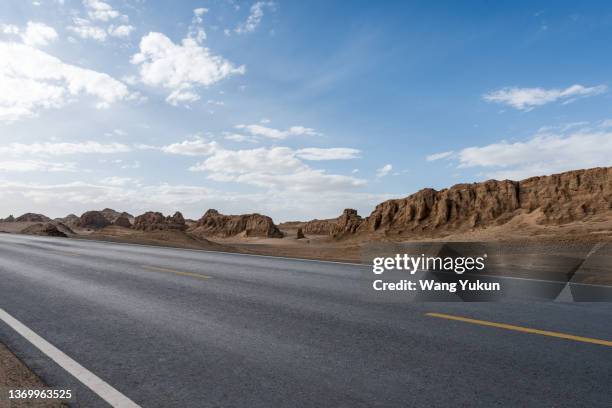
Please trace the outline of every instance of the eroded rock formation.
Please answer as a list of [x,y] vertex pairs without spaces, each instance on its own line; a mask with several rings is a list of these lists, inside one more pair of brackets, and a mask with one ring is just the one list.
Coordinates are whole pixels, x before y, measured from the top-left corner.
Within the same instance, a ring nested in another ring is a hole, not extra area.
[[200,237],[218,236],[219,237],[229,237],[241,234],[247,237],[257,237],[282,238],[283,234],[274,223],[270,217],[258,214],[234,215],[224,215],[213,209],[209,209],[197,222],[189,231],[193,235]]
[[128,217],[124,215],[119,215],[121,216],[117,217],[113,223],[113,225],[122,227],[126,228],[130,228],[133,226],[132,225],[129,218]]
[[[48,222],[46,223],[40,223],[34,224],[22,230],[21,233],[31,235],[49,236],[60,237],[66,237],[67,235],[66,233],[62,232],[58,226],[53,223]],[[66,228],[68,227],[62,226]]]
[[334,219],[320,220],[316,219],[304,223],[303,228],[304,233],[314,235],[327,235],[331,234],[332,227],[338,219]]
[[185,230],[186,228],[185,220],[183,216],[180,212],[176,212],[174,215],[165,217],[161,212],[147,212],[136,217],[134,221],[133,228],[137,230],[147,231],[160,230]]
[[41,214],[31,213],[26,213],[14,219],[17,222],[49,222],[50,218],[46,216]]
[[87,211],[81,215],[78,223],[78,227],[82,228],[91,229],[100,229],[112,224],[107,218],[106,218],[102,212],[98,211]]
[[339,237],[358,232],[376,232],[388,234],[405,234],[423,232],[437,232],[467,230],[474,228],[503,224],[519,214],[541,210],[543,215],[537,222],[544,224],[557,224],[580,220],[612,210],[612,167],[572,171],[549,176],[535,177],[520,181],[503,181],[491,180],[479,183],[459,184],[444,190],[424,189],[405,198],[389,200],[377,205],[373,212],[365,219],[360,221],[355,214],[343,214],[345,226],[336,225],[333,229],[332,235]]

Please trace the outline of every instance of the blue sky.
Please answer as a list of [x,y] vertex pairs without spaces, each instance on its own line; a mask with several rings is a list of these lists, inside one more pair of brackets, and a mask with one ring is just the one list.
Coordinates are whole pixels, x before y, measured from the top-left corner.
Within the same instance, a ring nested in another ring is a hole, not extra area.
[[462,2],[411,2],[185,1],[42,0],[1,2],[0,10],[0,216],[32,211],[59,216],[107,206],[136,213],[154,209],[167,213],[178,209],[194,219],[211,207],[226,213],[263,212],[279,220],[333,217],[349,206],[367,215],[380,200],[408,195],[424,187],[440,188],[492,178],[522,178],[574,169],[612,164],[611,60],[612,6],[605,2]]

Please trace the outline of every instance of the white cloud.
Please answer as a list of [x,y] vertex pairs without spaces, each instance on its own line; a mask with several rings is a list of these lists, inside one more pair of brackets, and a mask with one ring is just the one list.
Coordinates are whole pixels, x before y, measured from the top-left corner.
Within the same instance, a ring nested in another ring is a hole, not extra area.
[[25,117],[34,116],[42,109],[59,108],[74,100],[78,96],[83,94],[95,97],[98,101],[96,107],[103,108],[118,101],[134,98],[135,94],[130,94],[126,85],[106,74],[68,64],[40,50],[24,44],[0,42],[0,107],[0,122],[11,122]]
[[106,30],[100,27],[91,25],[91,21],[78,17],[74,17],[73,20],[74,25],[68,26],[67,29],[73,32],[81,38],[86,39],[92,39],[98,41],[105,41],[107,38],[107,34]]
[[376,176],[377,178],[381,178],[386,176],[391,172],[393,167],[392,166],[391,164],[387,164],[382,167],[376,170]]
[[130,36],[131,32],[135,30],[134,26],[128,24],[124,24],[116,26],[111,24],[106,28],[93,25],[89,20],[77,17],[73,17],[73,21],[74,25],[68,26],[67,29],[73,32],[82,39],[90,39],[102,42],[106,40],[108,36],[119,38],[126,38]]
[[544,105],[552,102],[561,101],[565,104],[574,101],[575,99],[597,95],[606,92],[608,86],[602,85],[587,87],[577,84],[564,89],[525,88],[511,87],[505,88],[485,94],[483,97],[486,101],[504,104],[520,110],[528,111],[536,107]]
[[204,14],[208,12],[208,9],[204,8],[197,8],[193,10],[194,15],[191,23],[188,30],[188,37],[193,39],[200,43],[204,41],[207,36],[205,31],[202,26],[203,22],[203,18]]
[[21,35],[22,40],[25,44],[36,47],[39,46],[45,46],[54,41],[58,39],[58,35],[55,29],[43,23],[39,23],[30,21],[27,24],[25,31]]
[[360,157],[360,150],[349,148],[305,148],[297,150],[296,155],[305,160],[317,161],[326,160],[338,160],[355,159]]
[[230,181],[252,185],[269,189],[281,189],[299,191],[323,191],[344,190],[365,185],[365,181],[353,177],[327,173],[323,170],[313,169],[301,161],[292,149],[285,147],[274,147],[272,148],[261,148],[246,150],[233,150],[217,149],[209,158],[191,167],[191,171],[205,171],[209,173],[208,178],[217,181],[226,182]]
[[160,150],[166,153],[182,155],[193,156],[205,156],[209,155],[213,153],[219,148],[218,144],[214,141],[209,142],[202,139],[197,139],[195,140],[185,141],[178,143],[176,143],[161,147]]
[[231,141],[236,142],[245,142],[256,143],[258,142],[257,138],[237,133],[225,132],[224,133],[224,138]]
[[118,11],[112,8],[109,4],[99,0],[84,0],[83,3],[87,9],[87,13],[90,19],[95,20],[106,22],[110,20],[115,19],[122,16]]
[[166,102],[173,106],[186,105],[190,102],[195,102],[200,100],[200,96],[192,91],[183,89],[182,87],[171,92],[167,97]]
[[134,26],[130,25],[122,24],[124,25],[114,26],[112,25],[108,27],[108,31],[109,35],[114,36],[112,37],[124,38],[128,37],[135,28]]
[[112,177],[107,177],[100,180],[101,183],[106,185],[115,186],[124,186],[134,181],[132,178],[128,177],[110,176]]
[[70,163],[52,162],[28,159],[29,160],[20,160],[0,161],[0,171],[7,172],[33,172],[37,171],[42,172],[72,172],[76,171],[76,163]]
[[42,156],[59,155],[82,154],[90,154],[94,153],[101,154],[122,153],[132,151],[131,147],[127,145],[119,143],[112,143],[104,144],[94,141],[85,141],[83,142],[75,143],[61,142],[57,143],[47,142],[26,144],[20,143],[11,143],[7,145],[0,145],[0,154],[4,155],[21,156],[26,156],[37,155]]
[[45,46],[52,42],[57,40],[58,34],[54,28],[43,23],[38,22],[28,21],[24,30],[13,24],[0,24],[0,30],[3,34],[12,35],[19,35],[24,44],[34,47]]
[[140,40],[140,52],[134,55],[131,60],[133,64],[141,66],[139,70],[141,81],[150,86],[164,87],[172,92],[167,98],[168,103],[175,104],[183,102],[192,102],[200,98],[193,90],[194,86],[201,86],[207,87],[233,75],[244,74],[245,70],[244,66],[237,67],[223,57],[211,54],[210,50],[199,45],[197,41],[191,38],[184,38],[180,44],[176,44],[162,33],[151,32]]
[[568,135],[558,134],[537,134],[528,140],[511,143],[504,141],[480,147],[469,147],[458,152],[459,168],[483,168],[487,177],[500,178],[520,179],[531,176],[548,174],[577,169],[612,165],[612,132],[579,131]]
[[538,131],[538,133],[543,133],[557,131],[564,133],[573,128],[580,128],[584,129],[591,123],[587,121],[577,121],[575,122],[565,123],[560,125],[554,126],[542,126]]
[[253,32],[259,25],[264,15],[264,9],[269,8],[273,9],[275,6],[275,2],[270,2],[258,1],[251,6],[249,14],[245,22],[240,24],[236,27],[234,31],[238,34],[243,34]]
[[312,135],[310,136],[321,135],[317,132],[314,129],[301,126],[293,126],[285,130],[280,130],[256,124],[247,125],[242,124],[235,126],[238,129],[242,129],[255,136],[260,136],[268,138],[281,140],[291,136]]
[[121,169],[137,169],[141,167],[141,165],[139,161],[134,161],[126,163],[125,163],[121,160],[117,160],[116,163],[119,164]]
[[429,161],[434,161],[451,157],[454,153],[453,151],[447,151],[445,152],[437,153],[426,156],[426,160]]
[[129,17],[116,10],[109,4],[105,2],[97,0],[83,0],[88,19],[76,16],[73,17],[73,25],[68,26],[67,29],[73,32],[81,38],[104,42],[109,36],[124,39],[130,36],[131,32],[135,30],[135,27],[129,24]]
[[19,34],[20,30],[18,26],[11,24],[1,24],[0,27],[0,32],[1,30],[3,34],[13,35],[15,35]]

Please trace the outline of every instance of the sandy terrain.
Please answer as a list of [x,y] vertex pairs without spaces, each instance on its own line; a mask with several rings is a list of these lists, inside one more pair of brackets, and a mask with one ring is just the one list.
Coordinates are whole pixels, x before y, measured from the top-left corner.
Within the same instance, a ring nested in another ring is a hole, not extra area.
[[0,222],[0,233],[18,233],[25,229],[26,228],[38,223],[34,222]]
[[18,400],[8,401],[8,389],[43,389],[48,388],[39,377],[32,372],[7,349],[4,345],[0,343],[0,408],[23,408],[27,407],[53,408],[68,407],[58,401],[42,400]]
[[169,230],[165,231],[139,231],[117,226],[109,226],[97,231],[74,231],[79,234],[77,238],[82,238],[120,242],[167,246],[184,248],[226,251],[231,251],[232,249],[221,244],[202,239],[197,238],[180,231]]

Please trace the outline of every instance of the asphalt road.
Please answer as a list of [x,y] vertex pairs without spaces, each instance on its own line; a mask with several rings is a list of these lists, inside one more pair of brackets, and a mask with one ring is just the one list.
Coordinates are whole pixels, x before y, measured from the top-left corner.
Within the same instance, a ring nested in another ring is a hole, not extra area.
[[[431,312],[612,341],[612,303],[486,303],[378,302],[361,296],[364,266],[74,240],[0,234],[0,307],[138,405],[145,407],[582,407],[612,407],[612,346],[427,316]],[[72,389],[76,396],[70,404],[79,407],[106,407],[107,403],[0,320],[0,339],[52,387]]]

